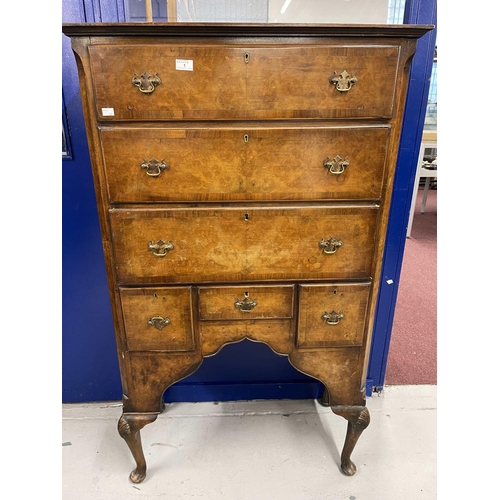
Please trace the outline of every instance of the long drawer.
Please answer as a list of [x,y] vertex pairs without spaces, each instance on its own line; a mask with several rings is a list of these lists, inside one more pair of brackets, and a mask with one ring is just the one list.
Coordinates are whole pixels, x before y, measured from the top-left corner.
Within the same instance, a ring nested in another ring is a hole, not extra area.
[[303,279],[370,278],[371,274],[378,206],[352,207],[325,207],[236,208],[160,209],[110,209],[110,217],[117,274],[119,283],[194,282],[285,279]]
[[96,45],[89,48],[91,67],[98,118],[105,121],[126,120],[279,119],[362,118],[388,118],[392,116],[400,47],[388,45],[367,46],[359,45],[264,46],[189,45],[150,44],[137,45]]
[[302,128],[293,127],[239,128],[104,128],[100,129],[109,198],[111,202],[213,201],[272,200],[357,199],[373,200],[380,199],[390,131],[388,126],[372,126],[356,127],[326,126],[315,128],[306,125]]

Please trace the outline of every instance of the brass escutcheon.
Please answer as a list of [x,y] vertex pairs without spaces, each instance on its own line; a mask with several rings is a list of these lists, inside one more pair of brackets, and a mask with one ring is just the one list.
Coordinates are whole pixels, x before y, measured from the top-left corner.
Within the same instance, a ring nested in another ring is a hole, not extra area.
[[159,177],[163,170],[170,168],[165,162],[165,160],[158,161],[154,157],[148,161],[144,159],[140,166],[142,168],[146,170],[146,175],[153,177]]
[[334,310],[329,313],[325,312],[324,312],[321,318],[326,321],[327,324],[332,325],[337,325],[344,317],[344,315],[342,311],[338,312],[338,313]]
[[147,94],[151,94],[155,90],[156,86],[160,85],[162,82],[160,78],[157,73],[151,75],[145,71],[140,77],[136,72],[132,80],[132,84],[138,87],[141,92]]
[[341,92],[346,92],[350,90],[354,84],[358,81],[354,73],[351,77],[345,69],[343,72],[337,75],[337,72],[334,72],[333,76],[329,80],[330,84],[334,85],[337,90]]
[[331,237],[327,240],[322,239],[319,243],[319,248],[321,248],[325,254],[334,254],[337,250],[343,244],[342,240],[332,237]]
[[148,324],[161,331],[164,327],[168,326],[171,322],[169,318],[167,317],[164,318],[160,316],[157,316],[149,318],[148,323]]
[[149,242],[148,247],[149,250],[152,251],[153,255],[157,256],[158,257],[164,257],[170,251],[174,249],[174,247],[171,241],[166,242],[162,240],[158,240],[155,245],[152,240]]
[[335,175],[341,175],[350,164],[347,155],[344,160],[338,155],[336,155],[335,158],[331,159],[328,156],[323,163],[324,167],[329,169],[330,174]]
[[251,300],[250,301],[248,292],[244,292],[244,299],[242,300],[238,299],[235,303],[235,307],[239,308],[241,312],[250,312],[253,308],[257,306],[257,300],[255,299]]

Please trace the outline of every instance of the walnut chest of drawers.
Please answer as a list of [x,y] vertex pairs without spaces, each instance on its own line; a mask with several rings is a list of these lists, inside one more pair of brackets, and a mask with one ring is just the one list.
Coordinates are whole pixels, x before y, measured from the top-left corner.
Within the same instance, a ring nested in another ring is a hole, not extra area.
[[71,37],[77,61],[112,303],[123,390],[123,414],[117,426],[138,464],[130,476],[133,483],[144,480],[146,469],[139,431],[163,410],[163,391],[196,370],[204,358],[216,354],[224,345],[247,339],[266,343],[276,354],[285,355],[296,369],[322,382],[326,388],[321,402],[349,421],[340,469],[349,476],[357,471],[350,454],[370,419],[365,404],[365,380],[410,61],[418,38],[431,28],[427,26],[120,24],[63,25],[63,32]]

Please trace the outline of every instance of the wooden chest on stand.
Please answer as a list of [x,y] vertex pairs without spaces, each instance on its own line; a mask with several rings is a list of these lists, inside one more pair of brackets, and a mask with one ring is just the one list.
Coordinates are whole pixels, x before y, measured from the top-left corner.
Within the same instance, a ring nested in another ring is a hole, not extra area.
[[139,431],[164,409],[163,394],[168,387],[196,371],[204,357],[215,355],[224,345],[248,339],[266,343],[277,354],[286,356],[296,369],[322,382],[326,388],[321,402],[349,421],[340,469],[349,476],[357,471],[350,457],[359,436],[370,422],[365,403],[365,383],[410,61],[418,40],[430,26],[181,24],[93,24],[63,25],[63,32],[71,38],[78,66],[111,297],[123,391],[123,414],[117,426],[138,464],[129,477],[136,483],[145,479],[146,467]]

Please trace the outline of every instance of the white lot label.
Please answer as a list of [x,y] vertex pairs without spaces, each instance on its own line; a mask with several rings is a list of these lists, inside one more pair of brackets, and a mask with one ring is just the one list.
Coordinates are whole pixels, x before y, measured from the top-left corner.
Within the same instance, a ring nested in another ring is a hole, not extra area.
[[176,59],[176,70],[191,71],[193,71],[193,60],[190,60]]
[[114,116],[114,108],[102,108],[102,116]]

